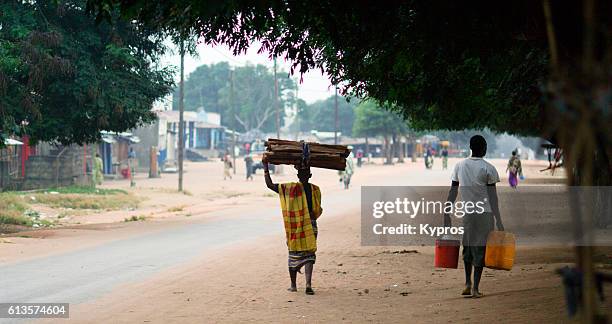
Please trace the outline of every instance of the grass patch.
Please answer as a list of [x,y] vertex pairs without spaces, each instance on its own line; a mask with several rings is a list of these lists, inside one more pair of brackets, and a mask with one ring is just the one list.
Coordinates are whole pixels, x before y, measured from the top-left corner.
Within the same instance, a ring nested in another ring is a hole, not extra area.
[[183,211],[185,207],[184,205],[179,205],[181,206],[176,206],[172,207],[167,210],[169,212],[178,212]]
[[49,227],[55,225],[53,222],[45,219],[41,219],[40,213],[34,210],[30,209],[30,206],[24,198],[14,193],[2,193],[0,196],[0,225],[12,225],[32,227]]
[[144,221],[146,220],[146,217],[141,215],[139,216],[133,215],[135,216],[128,217],[130,218],[125,218],[124,221],[125,222]]
[[31,195],[33,203],[44,204],[54,208],[87,209],[102,210],[115,210],[123,208],[136,208],[141,201],[131,193],[117,191],[116,193],[92,194],[60,193],[56,194],[52,194],[48,192],[42,193],[38,193]]
[[32,219],[26,216],[15,214],[12,215],[3,213],[1,214],[0,215],[0,224],[15,225],[30,226],[34,225]]
[[99,195],[107,195],[128,194],[128,192],[124,190],[120,189],[103,189],[97,188],[90,186],[70,186],[66,187],[51,188],[38,191],[36,191],[41,193],[56,194],[76,194]]
[[32,218],[23,214],[29,209],[29,205],[23,201],[23,199],[17,195],[13,193],[0,193],[0,224],[31,226],[33,225]]
[[53,221],[44,218],[31,206],[38,205],[45,205],[54,208],[62,208],[67,209],[58,214],[58,219],[71,215],[79,213],[78,210],[114,210],[125,208],[136,208],[141,200],[134,195],[123,190],[115,189],[96,189],[92,187],[83,187],[73,186],[71,187],[56,188],[30,192],[10,192],[0,193],[0,232],[7,231],[16,226],[37,227],[49,227],[57,224],[57,220]]

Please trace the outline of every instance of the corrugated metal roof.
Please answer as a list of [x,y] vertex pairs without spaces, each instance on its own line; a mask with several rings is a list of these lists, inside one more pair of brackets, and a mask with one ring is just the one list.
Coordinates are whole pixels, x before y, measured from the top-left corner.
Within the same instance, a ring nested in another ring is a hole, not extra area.
[[4,139],[4,145],[23,145],[23,143],[17,140],[11,139],[12,138],[8,138]]

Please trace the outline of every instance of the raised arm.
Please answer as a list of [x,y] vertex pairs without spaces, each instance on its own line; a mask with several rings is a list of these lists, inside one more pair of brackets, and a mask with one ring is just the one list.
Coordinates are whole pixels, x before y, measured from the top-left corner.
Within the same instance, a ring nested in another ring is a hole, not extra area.
[[273,183],[273,182],[270,175],[268,162],[266,161],[261,162],[263,163],[265,179],[266,184],[269,189],[277,193],[279,192],[278,185],[278,184]]
[[495,218],[497,227],[499,231],[504,231],[504,227],[502,222],[498,204],[498,198],[495,184],[491,184],[487,185],[487,191],[488,193],[490,206]]

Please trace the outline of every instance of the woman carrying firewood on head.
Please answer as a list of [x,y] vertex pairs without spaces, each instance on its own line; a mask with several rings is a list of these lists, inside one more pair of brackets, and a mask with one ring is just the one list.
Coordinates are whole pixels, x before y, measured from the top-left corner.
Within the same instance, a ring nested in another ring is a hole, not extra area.
[[293,292],[297,291],[296,277],[301,267],[305,267],[306,288],[304,292],[308,295],[313,295],[312,282],[312,275],[314,264],[316,260],[317,238],[317,219],[322,214],[321,201],[321,193],[319,187],[308,182],[311,176],[310,167],[304,163],[295,166],[299,182],[294,182],[279,184],[273,183],[269,172],[268,161],[264,157],[263,164],[266,184],[268,188],[279,194],[284,223],[287,244],[289,252],[288,265],[291,284],[289,291]]

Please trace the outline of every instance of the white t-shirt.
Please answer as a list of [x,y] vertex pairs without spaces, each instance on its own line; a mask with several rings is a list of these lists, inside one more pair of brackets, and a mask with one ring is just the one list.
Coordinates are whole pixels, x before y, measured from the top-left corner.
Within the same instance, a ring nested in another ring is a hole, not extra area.
[[459,192],[461,196],[461,200],[465,202],[470,201],[476,202],[486,200],[486,204],[484,206],[485,212],[491,212],[491,208],[489,203],[487,190],[486,186],[500,182],[499,174],[494,166],[482,158],[475,157],[471,157],[457,163],[454,168],[451,179],[453,181],[459,182]]

